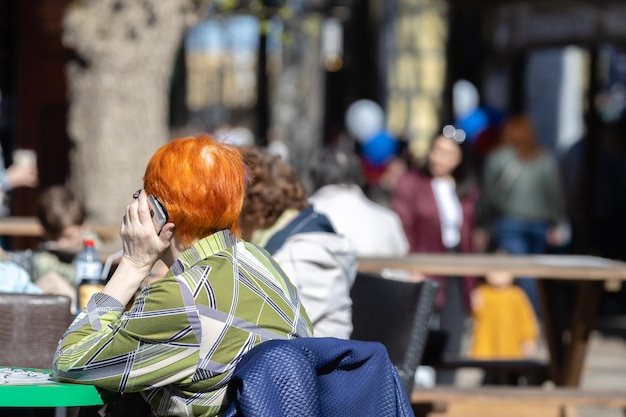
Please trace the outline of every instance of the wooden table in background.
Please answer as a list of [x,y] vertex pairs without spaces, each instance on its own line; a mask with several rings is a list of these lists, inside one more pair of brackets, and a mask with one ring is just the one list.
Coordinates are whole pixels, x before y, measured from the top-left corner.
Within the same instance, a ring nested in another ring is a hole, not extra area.
[[[0,217],[0,236],[33,237],[39,237],[43,235],[43,229],[40,223],[36,217],[7,216],[9,217]],[[119,236],[120,225],[104,225],[87,223],[87,228],[95,233],[104,241],[108,241],[114,239]]]
[[[571,255],[539,255],[523,256],[496,254],[449,254],[411,254],[401,258],[360,258],[358,270],[379,273],[385,269],[413,271],[428,275],[455,276],[484,276],[487,272],[497,270],[506,270],[518,277],[532,277],[536,279],[540,298],[543,329],[549,352],[549,368],[552,380],[559,386],[579,386],[589,338],[595,323],[599,302],[605,281],[626,281],[626,263],[598,257]],[[559,281],[571,283],[576,292],[574,305],[569,324],[561,316],[563,306],[556,302]]]

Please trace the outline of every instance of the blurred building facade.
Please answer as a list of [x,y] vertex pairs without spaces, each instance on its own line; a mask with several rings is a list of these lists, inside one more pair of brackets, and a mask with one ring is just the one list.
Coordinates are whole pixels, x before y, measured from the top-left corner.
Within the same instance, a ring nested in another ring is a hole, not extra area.
[[[0,103],[0,138],[6,165],[12,163],[12,151],[20,147],[37,150],[40,188],[55,184],[63,183],[69,174],[69,150],[71,145],[66,129],[67,112],[68,108],[65,73],[67,54],[61,42],[63,12],[69,0],[24,1],[0,0],[0,91],[2,95]],[[21,189],[12,191],[11,204],[13,213],[21,215],[34,215],[34,205],[39,191],[35,189]],[[15,240],[14,244],[18,246],[32,246],[36,240],[29,238]]]
[[[254,131],[261,142],[277,140],[305,142],[293,153],[295,165],[306,156],[309,148],[334,141],[345,131],[344,115],[351,102],[364,98],[376,101],[385,109],[387,127],[393,134],[408,139],[415,154],[425,153],[429,139],[446,122],[460,123],[454,112],[453,87],[457,80],[470,80],[479,92],[481,109],[503,113],[523,109],[533,115],[545,144],[562,158],[572,219],[576,229],[573,251],[625,259],[623,239],[626,234],[626,146],[623,137],[626,100],[625,27],[626,7],[619,0],[456,0],[330,1],[278,2],[271,14],[262,18],[242,12],[215,15],[190,30],[172,79],[172,129],[204,129],[224,125],[243,125]],[[66,132],[67,100],[64,66],[69,54],[61,44],[63,10],[70,0],[0,0],[0,88],[3,97],[0,132],[8,164],[12,148],[24,147],[38,150],[42,187],[63,182],[69,174],[68,150],[72,146]],[[37,190],[19,190],[14,193],[14,214],[33,215]],[[229,21],[246,18],[250,24],[229,29]],[[289,113],[299,111],[298,123],[290,123]],[[283,70],[292,64],[291,73]]]

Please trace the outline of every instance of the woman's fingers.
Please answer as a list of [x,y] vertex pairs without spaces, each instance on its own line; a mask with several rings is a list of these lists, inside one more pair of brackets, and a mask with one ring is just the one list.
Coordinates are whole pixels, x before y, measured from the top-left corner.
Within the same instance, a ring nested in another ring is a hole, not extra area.
[[137,203],[137,213],[139,222],[143,225],[152,224],[152,216],[150,210],[146,193],[142,189],[138,199],[134,202]]
[[122,224],[120,234],[122,238],[125,254],[133,259],[137,263],[148,263],[158,258],[169,246],[175,227],[173,223],[168,223],[162,230],[160,235],[157,235],[152,219],[148,202],[147,194],[143,190],[133,202],[127,206],[125,215],[122,220]]
[[137,199],[127,206],[125,215],[123,219],[123,223],[128,228],[130,227],[137,228],[134,232],[134,234],[140,233],[141,228],[151,226],[152,224],[152,220],[146,194],[143,190],[142,190]]

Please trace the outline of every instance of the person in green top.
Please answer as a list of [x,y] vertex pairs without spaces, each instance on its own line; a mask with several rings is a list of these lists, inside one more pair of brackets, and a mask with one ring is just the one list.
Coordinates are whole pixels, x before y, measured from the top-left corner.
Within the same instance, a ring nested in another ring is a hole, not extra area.
[[[232,373],[239,360],[256,345],[271,339],[287,339],[312,336],[312,327],[293,284],[266,251],[241,239],[238,223],[248,175],[240,152],[233,146],[218,142],[208,135],[176,139],[159,148],[149,161],[143,180],[143,189],[135,194],[136,199],[127,207],[120,229],[124,253],[117,268],[101,293],[95,294],[61,339],[54,359],[53,368],[58,379],[95,385],[105,390],[124,393],[141,393],[155,416],[220,416],[227,407],[225,392]],[[135,295],[159,258],[170,268],[165,276],[142,288],[127,312],[124,307]],[[155,197],[166,217],[164,225],[153,223],[152,215],[160,208],[149,204],[149,196]]]
[[[555,157],[540,142],[530,118],[525,114],[513,114],[508,117],[503,126],[501,136],[501,145],[487,156],[483,174],[483,200],[481,204],[481,223],[491,231],[491,247],[517,255],[544,254],[550,246],[555,247],[567,242],[569,234],[569,223],[567,219],[559,169]],[[539,314],[539,303],[535,280],[521,276],[515,282],[522,287],[531,301],[536,313]]]

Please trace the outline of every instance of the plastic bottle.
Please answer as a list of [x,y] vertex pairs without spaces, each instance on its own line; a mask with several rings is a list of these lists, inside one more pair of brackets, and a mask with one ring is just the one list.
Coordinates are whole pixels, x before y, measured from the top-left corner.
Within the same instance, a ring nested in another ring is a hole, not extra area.
[[102,263],[99,254],[95,248],[93,239],[84,239],[83,244],[83,249],[76,256],[74,261],[75,271],[75,285],[77,289],[77,307],[79,311],[83,309],[93,294],[102,290],[106,282],[105,278],[101,276],[102,270]]

